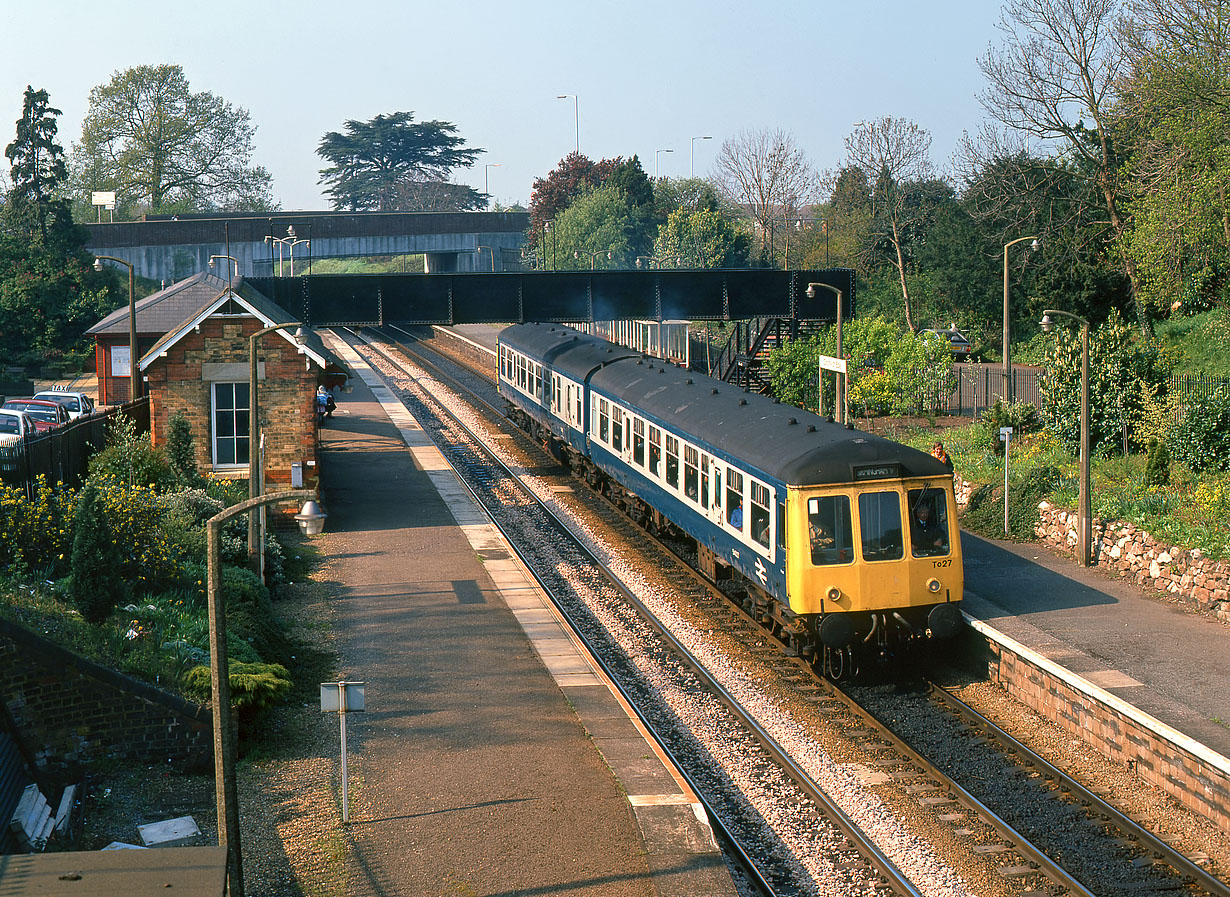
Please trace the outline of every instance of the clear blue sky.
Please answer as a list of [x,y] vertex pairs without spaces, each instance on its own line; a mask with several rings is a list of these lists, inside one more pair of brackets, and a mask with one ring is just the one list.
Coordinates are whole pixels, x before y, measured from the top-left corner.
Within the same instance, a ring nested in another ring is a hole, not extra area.
[[580,150],[591,158],[638,154],[647,173],[687,177],[691,136],[711,135],[712,141],[695,141],[695,174],[707,174],[720,143],[742,131],[777,127],[789,132],[819,170],[833,169],[843,161],[843,139],[857,121],[888,115],[909,118],[933,134],[933,162],[945,167],[963,132],[976,130],[984,115],[976,97],[983,83],[976,61],[998,37],[999,4],[993,0],[864,0],[860,3],[813,0],[747,2],[674,0],[603,3],[521,2],[236,2],[221,0],[198,4],[121,0],[107,4],[50,0],[43,4],[2,0],[6,47],[0,57],[0,147],[12,141],[25,85],[48,89],[52,105],[62,110],[59,135],[66,150],[78,139],[91,88],[107,82],[114,72],[141,64],[179,63],[194,91],[209,91],[248,111],[257,129],[254,160],[272,171],[275,197],[285,210],[328,208],[317,183],[322,161],[314,152],[323,133],[383,113],[412,110],[418,119],[451,120],[469,145],[485,149],[476,166],[453,176],[482,190],[486,170],[491,194],[500,202],[528,202],[534,178],[548,173],[576,143],[572,99],[556,99],[558,94],[578,95]]

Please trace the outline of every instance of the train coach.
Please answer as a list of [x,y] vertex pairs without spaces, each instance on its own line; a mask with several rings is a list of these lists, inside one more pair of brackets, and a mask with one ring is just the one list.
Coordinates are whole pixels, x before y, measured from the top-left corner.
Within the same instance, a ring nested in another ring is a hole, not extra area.
[[963,573],[951,472],[930,455],[699,374],[689,372],[558,324],[523,324],[504,329],[498,342],[499,385],[515,419],[554,453],[652,531],[684,535],[695,542],[700,570],[713,580],[738,579],[749,597],[745,605],[804,656],[823,660],[831,675],[852,669],[865,648],[889,656],[916,639],[951,637],[960,626]]

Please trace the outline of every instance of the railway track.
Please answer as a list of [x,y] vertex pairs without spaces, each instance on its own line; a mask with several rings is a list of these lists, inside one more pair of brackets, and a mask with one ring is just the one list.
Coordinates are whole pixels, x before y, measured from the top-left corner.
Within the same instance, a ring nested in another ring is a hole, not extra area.
[[[915,751],[871,710],[812,676],[809,668],[770,645],[751,620],[714,600],[708,585],[691,585],[692,601],[711,610],[716,627],[740,637],[785,683],[794,683],[805,700],[810,701],[829,727],[850,727],[855,741],[862,743],[870,763],[936,821],[968,843],[968,849],[1008,893],[1041,889],[1051,893],[1187,893],[1229,894],[1224,883],[1104,802],[1038,760],[1015,762],[1026,755],[1020,746],[998,751],[1002,770],[988,777],[1002,781],[1021,780],[1051,794],[1049,811],[998,812],[924,756],[936,749],[932,742]],[[950,728],[936,714],[955,719],[949,710],[925,710],[937,706],[923,696],[898,691],[889,714],[901,714],[901,701],[913,702],[914,727],[934,732]],[[950,745],[982,747],[986,743],[1009,744],[1012,740],[983,719],[964,712],[974,727],[944,735]],[[1034,831],[1055,833],[1039,847],[1006,822],[1013,816],[1034,816]],[[755,737],[767,750],[785,753],[769,733]],[[1080,870],[1076,876],[1063,869],[1066,864]],[[1029,794],[1029,807],[1039,802],[1035,794]],[[1001,805],[1015,798],[996,796]],[[1079,839],[1069,833],[1083,828]],[[972,772],[974,780],[987,774]],[[805,772],[795,780],[808,780]]]

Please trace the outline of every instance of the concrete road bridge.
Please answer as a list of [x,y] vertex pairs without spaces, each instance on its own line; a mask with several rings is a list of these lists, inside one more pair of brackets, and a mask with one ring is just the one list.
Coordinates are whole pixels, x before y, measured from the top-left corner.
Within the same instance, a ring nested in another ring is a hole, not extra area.
[[[441,272],[500,272],[518,268],[529,217],[525,212],[278,212],[203,215],[149,216],[139,221],[89,224],[86,248],[93,253],[118,257],[134,265],[137,275],[169,284],[207,269],[212,256],[232,256],[242,276],[277,276],[308,273],[315,261],[373,256],[401,258],[408,269]],[[222,273],[227,262],[218,258],[215,272]]]

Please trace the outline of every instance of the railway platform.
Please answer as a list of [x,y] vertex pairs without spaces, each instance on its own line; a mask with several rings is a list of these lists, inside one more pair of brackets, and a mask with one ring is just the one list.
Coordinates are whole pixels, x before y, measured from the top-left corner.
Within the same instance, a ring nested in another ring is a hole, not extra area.
[[344,357],[354,374],[353,387],[321,434],[328,522],[327,569],[341,587],[336,630],[342,677],[366,682],[366,712],[352,716],[349,734],[350,822],[345,831],[352,864],[348,894],[571,894],[595,897],[734,895],[734,885],[695,796],[669,768],[646,733],[576,644],[419,426],[347,342],[329,334],[330,348]]

